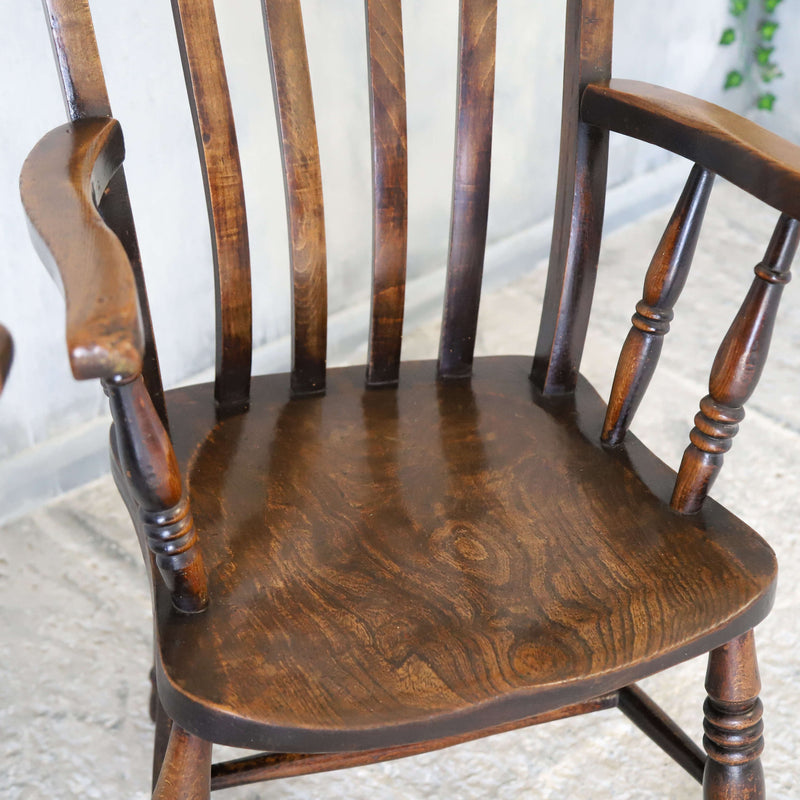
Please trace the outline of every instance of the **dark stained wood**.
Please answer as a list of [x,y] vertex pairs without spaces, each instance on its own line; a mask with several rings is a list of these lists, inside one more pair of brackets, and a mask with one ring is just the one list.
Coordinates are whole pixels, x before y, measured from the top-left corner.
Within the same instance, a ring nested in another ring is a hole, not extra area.
[[321,174],[314,110],[301,10],[299,0],[262,0],[277,120],[280,134],[286,196],[292,278],[293,323],[291,387],[296,396],[311,395],[325,392],[325,380],[327,325],[326,249]]
[[710,653],[706,683],[708,697],[704,706],[704,745],[708,755],[703,781],[704,800],[765,800],[766,794],[760,756],[764,748],[762,715],[763,707],[758,695],[761,688],[753,632],[749,631]]
[[96,204],[124,158],[124,147],[119,123],[109,118],[92,118],[64,125],[47,134],[34,148],[23,166],[20,182],[21,194],[34,244],[40,257],[64,293],[67,309],[67,347],[73,374],[77,379],[130,377],[141,373],[143,342],[136,286],[127,254],[119,239],[107,226],[97,210]]
[[[42,0],[48,20],[51,39],[68,117],[73,121],[90,117],[111,117],[112,113],[98,52],[96,39],[87,0]],[[167,424],[160,371],[140,254],[134,225],[123,167],[119,167],[99,202],[101,215],[110,228],[116,233],[127,253],[136,284],[144,340],[142,369],[145,382],[162,421]]]
[[705,754],[671,718],[637,685],[622,688],[618,695],[618,707],[631,721],[689,773],[697,782],[702,783],[706,759]]
[[581,106],[583,121],[648,142],[681,155],[704,166],[777,209],[795,218],[800,217],[800,147],[726,109],[682,93],[638,81],[614,79],[604,85],[598,82],[586,88]]
[[105,382],[104,387],[109,398],[114,424],[112,434],[115,446],[114,451],[126,480],[122,493],[129,493],[135,504],[136,521],[144,536],[175,608],[181,612],[199,612],[208,604],[206,577],[188,499],[184,493],[182,482],[171,441],[157,415],[141,378],[137,377],[123,381]]
[[173,725],[163,767],[152,796],[154,800],[210,800],[210,773],[212,749],[211,743],[199,739],[177,725]]
[[365,0],[369,62],[373,184],[373,276],[372,301],[366,381],[368,386],[392,386],[398,382],[402,335],[407,252],[408,190],[407,140],[404,55],[401,0]]
[[615,707],[617,703],[617,693],[611,693],[577,705],[563,707],[554,711],[457,736],[390,748],[347,753],[295,754],[266,753],[211,765],[211,791],[264,781],[379,763],[442,749],[489,736],[521,728]]
[[616,445],[624,438],[653,375],[660,356],[664,337],[669,330],[675,304],[684,286],[692,261],[714,178],[714,174],[695,164],[646,274],[642,300],[638,303],[632,321],[633,325],[622,348],[615,375],[601,437],[609,445]]
[[202,167],[212,241],[216,298],[216,397],[221,410],[228,411],[246,406],[249,394],[252,342],[252,309],[248,235],[241,168],[233,116],[214,9],[213,0],[172,0],[173,12]]
[[462,378],[470,376],[475,343],[485,248],[489,198],[495,71],[497,0],[461,0],[459,25],[460,37],[458,73],[459,77],[452,205],[448,264],[439,352],[439,373],[442,378]]
[[[86,0],[44,0],[71,124],[46,135],[23,169],[22,189],[41,254],[66,287],[70,358],[78,377],[101,376],[112,406],[111,470],[137,530],[152,588],[156,621],[154,796],[162,800],[210,795],[212,741],[269,751],[214,768],[213,788],[380,761],[441,748],[496,732],[616,705],[696,778],[705,760],[691,740],[632,682],[710,650],[704,786],[710,800],[762,800],[760,701],[752,629],[769,611],[775,590],[776,558],[761,537],[709,498],[694,515],[674,514],[669,504],[685,512],[700,506],[763,365],[778,299],[798,238],[800,150],[709,104],[642,84],[610,82],[613,0],[568,0],[561,151],[550,269],[533,369],[525,356],[473,360],[488,209],[497,0],[461,0],[457,123],[447,288],[438,362],[406,363],[403,384],[389,391],[367,391],[361,367],[332,370],[326,388],[326,262],[321,173],[300,0],[262,0],[284,169],[293,289],[293,374],[256,378],[250,402],[251,314],[245,209],[235,132],[212,0],[171,0],[206,184],[217,270],[217,382],[170,392],[172,431],[167,428],[139,256],[122,169],[122,136],[111,114]],[[647,382],[694,249],[713,170],[785,211],[747,300],[721,348],[679,477],[625,431]],[[695,158],[696,166],[650,267],[609,412],[579,372],[602,229],[609,130],[619,130]],[[404,54],[400,0],[366,0],[373,157],[373,304],[366,386],[397,386],[405,283],[407,160]],[[0,327],[0,375],[7,367]]]
[[406,363],[398,391],[364,391],[360,367],[330,371],[326,397],[289,401],[282,375],[254,379],[251,412],[217,423],[208,387],[177,390],[169,396],[175,446],[187,483],[207,567],[211,602],[203,616],[173,613],[160,581],[155,582],[161,696],[168,713],[205,738],[275,752],[325,752],[386,747],[464,733],[587,700],[721,644],[755,624],[770,606],[775,566],[772,551],[742,523],[712,502],[697,516],[674,515],[666,505],[675,475],[631,437],[611,451],[598,442],[605,405],[584,381],[576,397],[544,398],[530,387],[525,357],[479,359],[471,382],[437,382],[432,362]]
[[790,279],[790,268],[800,240],[800,223],[782,214],[763,259],[755,269],[756,276],[738,313],[721,344],[712,367],[708,394],[700,401],[700,410],[694,419],[695,425],[690,434],[690,444],[684,453],[671,502],[673,508],[682,513],[694,513],[700,508],[722,465],[725,453],[731,448],[733,439],[745,414],[744,405],[756,388],[767,359],[776,314],[784,286]]
[[13,341],[10,334],[6,328],[0,324],[0,393],[1,395],[6,383],[13,359]]
[[545,296],[531,376],[536,386],[546,394],[568,393],[574,389],[583,350],[595,281],[604,210],[608,149],[608,132],[600,128],[587,125],[580,117],[580,99],[587,84],[610,79],[613,24],[613,0],[568,0],[559,169],[553,234]]

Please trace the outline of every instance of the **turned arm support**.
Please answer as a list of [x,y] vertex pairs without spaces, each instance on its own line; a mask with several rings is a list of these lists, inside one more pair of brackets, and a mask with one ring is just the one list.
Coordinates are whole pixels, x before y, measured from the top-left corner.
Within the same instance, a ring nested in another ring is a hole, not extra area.
[[638,81],[613,79],[607,82],[589,84],[582,95],[581,116],[584,122],[654,144],[698,163],[768,204],[794,218],[800,218],[800,148],[739,115],[713,104],[676,91]]
[[124,145],[119,122],[110,118],[88,118],[63,125],[46,134],[33,149],[24,164],[20,179],[20,188],[34,246],[45,265],[62,290],[66,301],[66,339],[72,371],[76,379],[132,377],[142,370],[143,336],[135,280],[126,251],[116,234],[107,226],[97,208],[108,185],[124,159]]

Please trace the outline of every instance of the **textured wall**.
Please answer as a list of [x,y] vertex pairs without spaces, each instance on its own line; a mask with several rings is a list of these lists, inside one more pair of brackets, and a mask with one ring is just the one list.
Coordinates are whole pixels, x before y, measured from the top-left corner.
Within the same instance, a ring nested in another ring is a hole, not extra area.
[[[213,355],[213,285],[201,179],[168,2],[157,0],[95,0],[92,5],[114,113],[123,122],[128,152],[126,166],[149,285],[165,380],[170,385],[209,366]],[[0,28],[0,66],[15,79],[3,82],[0,138],[0,315],[18,339],[18,358],[0,416],[0,458],[71,432],[100,413],[105,404],[97,386],[72,382],[63,345],[62,301],[29,246],[16,191],[17,172],[27,151],[43,132],[65,120],[42,15],[37,3],[5,3]],[[363,296],[370,267],[371,210],[368,113],[365,77],[366,54],[362,0],[304,0],[322,158],[329,253],[331,311],[340,310]],[[556,172],[564,3],[501,0],[500,9],[490,241],[499,241],[546,219],[552,212]],[[238,125],[250,222],[257,344],[272,341],[288,333],[288,268],[281,174],[259,5],[255,0],[218,3],[221,30]],[[454,124],[457,0],[413,0],[405,5],[410,156],[410,276],[419,276],[443,266],[446,254]],[[656,25],[652,5],[630,0],[617,0],[616,74],[665,84],[715,99],[726,56],[715,46],[728,4],[675,0]],[[631,142],[613,141],[611,182],[615,185],[664,163],[664,155]]]

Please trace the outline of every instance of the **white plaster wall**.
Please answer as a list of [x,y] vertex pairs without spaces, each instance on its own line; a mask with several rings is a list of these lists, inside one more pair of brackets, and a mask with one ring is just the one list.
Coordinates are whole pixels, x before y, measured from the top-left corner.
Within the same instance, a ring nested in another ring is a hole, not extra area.
[[[213,286],[203,191],[169,4],[166,0],[91,0],[114,113],[121,120],[127,144],[126,168],[146,271],[165,381],[169,386],[210,366],[213,356]],[[70,435],[105,410],[98,386],[72,381],[64,349],[62,302],[28,242],[15,184],[25,153],[44,132],[65,120],[43,16],[38,2],[0,4],[0,69],[5,77],[0,92],[0,315],[17,339],[17,360],[0,412],[0,459]],[[326,207],[331,311],[341,310],[365,296],[370,267],[371,199],[363,0],[303,0],[319,129]],[[557,162],[563,42],[564,1],[500,0],[494,151],[489,241],[499,242],[544,221],[552,212]],[[258,0],[228,0],[216,4],[238,127],[250,221],[256,345],[282,338],[289,330],[289,281],[282,179]],[[417,277],[441,268],[446,258],[454,120],[458,0],[407,0],[404,8],[409,126],[410,222],[409,276]],[[635,0],[617,0],[615,75],[653,81],[719,101],[726,56],[715,44],[727,16],[727,1],[674,0],[668,10]],[[652,148],[614,138],[610,183],[616,186],[664,163],[668,157]]]

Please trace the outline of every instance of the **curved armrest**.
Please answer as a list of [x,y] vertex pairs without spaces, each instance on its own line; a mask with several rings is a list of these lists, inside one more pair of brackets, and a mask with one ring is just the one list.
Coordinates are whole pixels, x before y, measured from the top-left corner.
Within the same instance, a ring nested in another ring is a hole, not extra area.
[[591,84],[586,87],[581,102],[581,116],[584,122],[624,134],[648,142],[697,162],[770,205],[794,218],[800,219],[800,148],[733,112],[685,94],[649,84],[630,80],[612,80],[603,84]]
[[13,357],[13,341],[7,329],[2,325],[0,325],[0,392],[1,394],[5,385],[7,376],[10,369]]
[[98,378],[110,379],[130,377],[142,371],[143,336],[135,281],[125,249],[119,239],[103,220],[97,208],[108,183],[123,161],[124,146],[119,122],[109,118],[89,118],[61,126],[46,134],[32,150],[22,169],[20,187],[34,245],[43,262],[62,289],[66,302],[66,339],[72,372],[77,379]]

